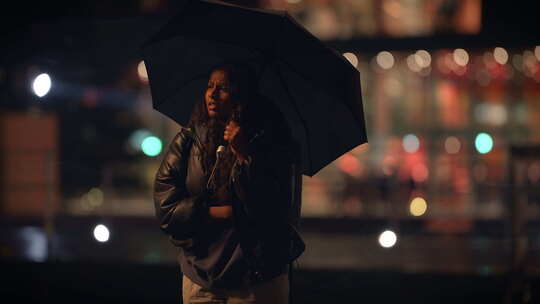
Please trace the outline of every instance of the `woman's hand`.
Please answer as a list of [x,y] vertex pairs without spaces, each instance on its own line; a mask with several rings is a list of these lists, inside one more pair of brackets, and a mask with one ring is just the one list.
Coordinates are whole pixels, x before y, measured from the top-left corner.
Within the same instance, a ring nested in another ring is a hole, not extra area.
[[247,160],[247,139],[245,138],[245,134],[240,126],[237,122],[231,120],[225,128],[224,135],[224,140],[228,142],[230,146],[232,151],[238,159],[242,162]]

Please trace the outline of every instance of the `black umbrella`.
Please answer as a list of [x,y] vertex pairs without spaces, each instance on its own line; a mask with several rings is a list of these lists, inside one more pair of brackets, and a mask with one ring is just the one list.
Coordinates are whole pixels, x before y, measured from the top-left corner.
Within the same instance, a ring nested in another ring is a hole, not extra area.
[[163,113],[182,125],[186,124],[195,102],[201,99],[212,67],[225,62],[242,62],[251,64],[257,72],[260,93],[275,103],[283,113],[291,127],[294,138],[302,145],[302,173],[311,176],[344,153],[367,141],[362,105],[359,73],[343,56],[331,49],[307,31],[285,12],[247,8],[216,1],[193,1],[186,1],[179,13],[143,46],[143,57],[148,72],[154,108]]

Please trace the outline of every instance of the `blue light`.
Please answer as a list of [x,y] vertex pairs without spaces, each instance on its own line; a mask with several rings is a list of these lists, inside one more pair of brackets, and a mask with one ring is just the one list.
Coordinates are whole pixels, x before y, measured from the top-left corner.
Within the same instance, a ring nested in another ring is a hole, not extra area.
[[476,137],[475,141],[475,145],[476,149],[479,153],[484,154],[488,153],[492,150],[493,146],[493,139],[489,134],[485,133],[479,133]]
[[144,139],[141,144],[141,148],[144,154],[151,157],[159,155],[162,149],[162,143],[160,139],[154,136],[149,136]]

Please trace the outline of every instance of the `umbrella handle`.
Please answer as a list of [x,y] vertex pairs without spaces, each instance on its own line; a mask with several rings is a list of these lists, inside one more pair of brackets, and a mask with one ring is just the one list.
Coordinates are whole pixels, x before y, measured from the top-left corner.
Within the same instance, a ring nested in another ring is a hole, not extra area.
[[214,181],[215,175],[215,171],[219,164],[222,158],[225,148],[223,145],[219,145],[216,151],[216,160],[212,170],[206,186],[207,190],[211,190],[211,191],[215,190],[214,187],[210,188],[211,183],[215,182]]

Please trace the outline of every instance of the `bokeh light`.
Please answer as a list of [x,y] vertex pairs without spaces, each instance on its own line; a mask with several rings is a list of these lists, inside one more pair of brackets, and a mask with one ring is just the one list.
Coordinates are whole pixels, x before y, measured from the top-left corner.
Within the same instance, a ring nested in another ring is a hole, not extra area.
[[409,135],[405,135],[403,138],[402,144],[405,151],[409,153],[413,153],[417,151],[419,149],[420,145],[420,144],[419,140],[417,136],[413,134],[407,134]]
[[102,205],[103,201],[103,193],[101,189],[97,188],[93,188],[89,190],[89,191],[86,195],[86,199],[87,199],[90,206],[95,207]]
[[154,156],[156,156],[160,154],[162,149],[162,143],[160,139],[154,136],[149,136],[144,139],[141,144],[141,149],[145,155],[153,157]]
[[386,51],[382,51],[378,53],[376,57],[376,61],[380,67],[384,69],[388,69],[392,68],[395,62],[395,60],[393,56],[390,52]]
[[455,49],[453,53],[453,58],[456,64],[460,66],[465,66],[467,65],[469,61],[469,57],[468,53],[464,49],[458,48],[459,49]]
[[110,236],[110,232],[108,228],[104,225],[103,224],[100,224],[96,225],[93,231],[94,238],[99,242],[106,242],[108,241]]
[[358,177],[360,174],[360,167],[359,160],[354,156],[350,153],[346,153],[338,159],[338,164],[337,164],[339,169],[349,175],[354,177]]
[[451,154],[455,154],[459,152],[461,148],[461,144],[458,138],[454,136],[451,136],[447,137],[444,144],[445,150],[447,153]]
[[535,56],[539,62],[540,60],[540,46],[536,46],[534,52]]
[[35,95],[39,97],[43,97],[50,91],[52,84],[52,83],[51,79],[49,75],[45,73],[42,73],[35,78],[32,84],[32,88]]
[[431,55],[425,50],[419,50],[415,53],[414,58],[417,65],[423,68],[426,68],[430,66],[431,62]]
[[475,141],[475,145],[476,149],[479,153],[484,154],[488,153],[492,150],[493,146],[493,139],[489,134],[485,133],[479,133],[476,137]]
[[422,67],[418,65],[416,58],[417,55],[415,54],[410,54],[406,59],[407,66],[408,66],[411,71],[415,72],[419,72],[422,68]]
[[416,197],[411,201],[409,209],[410,213],[414,216],[420,216],[424,214],[427,210],[427,203],[424,198],[420,197]]
[[356,68],[358,64],[358,60],[357,56],[353,53],[349,52],[347,52],[342,55]]
[[21,247],[23,256],[28,259],[34,262],[42,262],[46,261],[48,255],[47,242],[47,237],[44,230],[40,227],[28,226],[22,226],[15,234],[26,246]]
[[508,60],[509,56],[507,51],[504,48],[500,47],[496,47],[494,50],[493,55],[496,62],[502,65],[506,64]]
[[397,240],[397,236],[393,231],[389,230],[385,230],[385,231],[381,233],[378,239],[380,245],[385,248],[389,248],[394,246],[396,244]]

